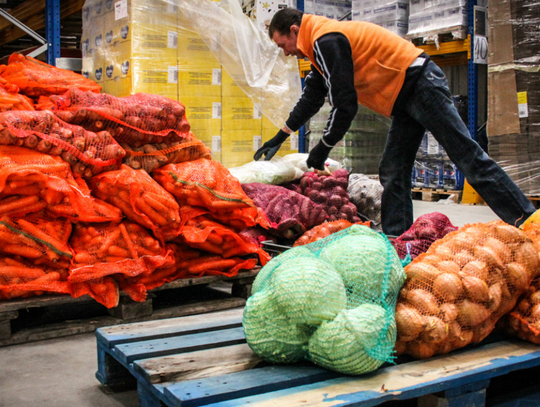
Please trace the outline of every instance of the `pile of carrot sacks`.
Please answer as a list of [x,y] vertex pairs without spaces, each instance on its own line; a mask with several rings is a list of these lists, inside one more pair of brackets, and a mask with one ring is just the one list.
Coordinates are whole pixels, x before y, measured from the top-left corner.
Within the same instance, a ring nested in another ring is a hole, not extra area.
[[267,217],[243,191],[239,182],[219,163],[211,160],[210,152],[191,132],[182,103],[156,95],[137,94],[123,99],[100,93],[100,86],[78,74],[53,67],[29,57],[13,53],[7,65],[0,66],[0,300],[54,293],[69,294],[75,297],[88,295],[107,307],[117,306],[121,289],[135,301],[144,301],[148,290],[177,279],[215,275],[235,276],[240,269],[250,269],[269,260],[269,256],[259,246],[240,233],[243,229],[258,226],[269,228]]

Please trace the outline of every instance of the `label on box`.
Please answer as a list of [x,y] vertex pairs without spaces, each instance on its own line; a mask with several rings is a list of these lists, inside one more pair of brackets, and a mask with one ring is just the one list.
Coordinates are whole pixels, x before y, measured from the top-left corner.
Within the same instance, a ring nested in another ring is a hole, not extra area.
[[127,0],[122,0],[115,3],[115,20],[117,20],[128,17],[128,5]]
[[178,45],[178,36],[177,32],[173,31],[168,31],[167,47],[176,49]]
[[221,152],[221,136],[212,136],[212,152]]
[[253,151],[257,151],[262,145],[262,136],[258,135],[254,135],[256,136],[253,136]]
[[221,85],[222,83],[222,73],[221,68],[215,68],[213,69],[212,78],[212,85]]
[[178,10],[178,9],[176,5],[177,4],[173,4],[169,2],[167,2],[167,12],[171,14],[176,14]]
[[254,103],[253,114],[253,119],[262,119],[261,106],[261,104],[259,103],[255,104]]
[[299,148],[299,138],[298,134],[291,134],[290,136],[291,150],[298,150]]
[[168,66],[168,83],[173,83],[177,84],[178,82],[178,67],[176,66]]
[[221,114],[222,116],[221,110],[222,112],[222,106],[220,102],[213,102],[212,107],[212,119],[221,119]]
[[517,93],[518,105],[518,110],[519,118],[524,118],[528,117],[528,107],[527,96],[527,92],[523,91],[525,92],[519,92]]

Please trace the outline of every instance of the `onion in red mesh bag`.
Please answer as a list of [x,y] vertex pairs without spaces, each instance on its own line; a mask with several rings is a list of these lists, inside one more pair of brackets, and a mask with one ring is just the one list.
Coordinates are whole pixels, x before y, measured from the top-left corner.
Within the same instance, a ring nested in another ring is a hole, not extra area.
[[280,186],[271,185],[256,183],[242,184],[243,190],[253,201],[257,207],[263,209],[270,221],[276,225],[269,229],[270,232],[279,237],[287,239],[295,239],[302,235],[305,231],[325,221],[328,217],[326,212],[321,205],[315,203],[304,196]]
[[300,189],[297,191],[308,197],[314,202],[321,205],[325,210],[329,216],[328,220],[331,222],[340,219],[348,220],[354,224],[362,220],[357,215],[357,208],[349,199],[347,190],[348,186],[348,172],[344,169],[340,169],[329,175],[325,174],[321,175],[315,172],[306,172],[300,181]]
[[408,230],[401,235],[392,242],[400,258],[404,259],[409,253],[412,259],[416,258],[421,253],[426,252],[433,242],[443,237],[450,232],[457,230],[457,227],[453,226],[449,219],[445,215],[438,212],[433,212],[419,217]]

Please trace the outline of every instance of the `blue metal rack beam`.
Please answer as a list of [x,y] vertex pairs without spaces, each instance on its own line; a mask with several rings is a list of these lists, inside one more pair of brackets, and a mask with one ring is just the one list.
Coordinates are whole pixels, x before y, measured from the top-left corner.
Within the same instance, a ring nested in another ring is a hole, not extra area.
[[47,63],[56,67],[56,59],[60,57],[60,0],[46,0],[46,37],[48,42],[47,57]]
[[474,8],[477,3],[477,0],[468,0],[468,33],[470,36],[470,48],[471,46],[470,58],[468,62],[468,128],[472,138],[476,140],[477,138],[477,128],[478,106],[478,67],[474,60]]

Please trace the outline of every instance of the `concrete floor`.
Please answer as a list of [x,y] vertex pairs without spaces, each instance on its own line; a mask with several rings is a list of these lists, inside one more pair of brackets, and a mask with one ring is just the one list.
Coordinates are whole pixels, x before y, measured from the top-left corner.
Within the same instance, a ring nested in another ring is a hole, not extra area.
[[[136,391],[128,391],[120,393],[113,393],[101,386],[95,377],[97,362],[95,338],[94,334],[82,334],[74,336],[0,348],[0,407],[122,407],[138,407]],[[462,226],[468,223],[487,222],[498,218],[485,204],[475,206],[419,201],[414,201],[415,213],[416,217],[426,213],[439,212],[446,214],[455,226]]]

